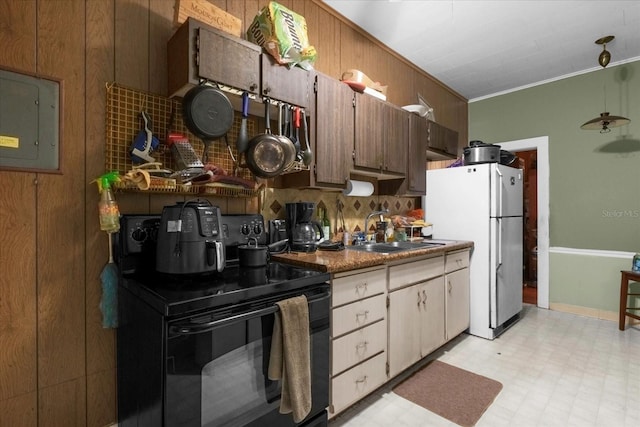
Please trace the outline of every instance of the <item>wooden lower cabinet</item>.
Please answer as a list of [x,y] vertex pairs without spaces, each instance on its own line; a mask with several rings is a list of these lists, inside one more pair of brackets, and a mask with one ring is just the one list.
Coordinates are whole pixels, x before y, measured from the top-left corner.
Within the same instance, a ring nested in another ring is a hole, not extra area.
[[469,249],[436,256],[338,274],[332,276],[331,355],[331,377],[329,417],[335,416],[414,364],[468,328],[469,324]]
[[427,281],[394,291],[389,293],[389,373],[392,378],[445,343],[445,302],[443,280],[442,275]]
[[332,417],[386,382],[387,378],[386,366],[387,356],[387,324],[386,293],[387,271],[386,265],[368,269],[356,270],[352,272],[337,274],[332,277],[331,344],[331,378],[329,416]]
[[470,322],[470,287],[469,264],[469,251],[464,251],[451,253],[446,255],[445,268],[446,272],[445,276],[446,296],[446,339],[450,340],[469,328]]

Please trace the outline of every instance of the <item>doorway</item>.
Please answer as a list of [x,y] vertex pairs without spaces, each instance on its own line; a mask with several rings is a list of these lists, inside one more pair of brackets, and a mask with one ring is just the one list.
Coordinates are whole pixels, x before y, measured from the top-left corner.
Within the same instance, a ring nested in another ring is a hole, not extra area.
[[537,150],[527,150],[514,153],[518,156],[519,168],[523,170],[523,284],[523,303],[537,305],[537,255],[538,251],[537,224]]
[[537,282],[537,307],[542,308],[549,309],[549,195],[549,136],[541,136],[532,138],[496,143],[504,149],[516,153],[523,151],[534,150],[537,152],[537,238],[537,266],[536,270]]

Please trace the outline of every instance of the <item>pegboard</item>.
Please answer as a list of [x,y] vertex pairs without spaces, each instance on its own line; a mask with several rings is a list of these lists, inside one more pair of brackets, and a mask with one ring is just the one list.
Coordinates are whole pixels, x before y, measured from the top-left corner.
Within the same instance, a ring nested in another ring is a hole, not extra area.
[[[201,157],[204,146],[201,140],[189,132],[182,118],[182,106],[179,100],[124,87],[114,83],[106,85],[107,101],[106,145],[105,166],[105,171],[116,171],[123,175],[132,169],[134,165],[130,156],[130,149],[133,142],[138,133],[144,130],[143,123],[140,113],[144,111],[150,115],[153,135],[160,141],[158,148],[152,152],[151,156],[165,168],[176,170],[171,152],[164,143],[168,130],[187,136],[196,153]],[[223,169],[229,173],[233,173],[234,163],[224,138],[220,138],[209,145],[208,161]],[[232,126],[226,136],[234,158],[238,159],[238,155],[235,145],[241,122],[241,115],[235,114]],[[248,136],[255,135],[255,121],[250,119],[246,121]],[[238,173],[241,177],[250,180],[254,178],[249,170],[240,168]],[[173,113],[173,122],[169,124]]]

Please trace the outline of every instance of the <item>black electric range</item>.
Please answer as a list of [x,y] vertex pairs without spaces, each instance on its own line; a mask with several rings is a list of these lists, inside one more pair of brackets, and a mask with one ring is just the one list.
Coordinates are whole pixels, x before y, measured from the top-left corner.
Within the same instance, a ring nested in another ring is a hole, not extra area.
[[267,244],[267,233],[261,215],[223,215],[223,229],[228,258],[224,271],[197,275],[180,275],[159,273],[154,269],[155,262],[153,241],[159,221],[159,216],[151,215],[126,215],[122,217],[120,238],[117,244],[122,275],[121,286],[144,301],[164,316],[172,317],[201,311],[235,306],[270,297],[278,298],[293,291],[300,291],[306,288],[318,288],[318,284],[329,282],[330,274],[277,262],[271,262],[265,267],[240,267],[237,258],[237,246],[245,243],[254,236],[260,244]]
[[[116,253],[121,276],[118,297],[119,320],[117,343],[118,425],[124,427],[194,427],[226,425],[249,427],[263,426],[284,427],[326,427],[328,423],[326,408],[329,404],[330,302],[329,274],[275,262],[260,268],[241,268],[234,256],[237,246],[254,237],[263,245],[267,241],[263,218],[258,215],[222,216],[226,263],[223,271],[191,276],[159,273],[155,271],[155,237],[160,216],[128,215],[122,218]],[[279,301],[303,295],[307,298],[308,306],[309,349],[311,408],[304,420],[296,424],[290,414],[280,414],[282,382],[268,377],[272,338]]]

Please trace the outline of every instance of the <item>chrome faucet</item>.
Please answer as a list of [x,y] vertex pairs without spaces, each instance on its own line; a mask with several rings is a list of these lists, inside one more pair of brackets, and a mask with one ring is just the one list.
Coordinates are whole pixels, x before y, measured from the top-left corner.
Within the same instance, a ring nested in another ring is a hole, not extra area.
[[377,211],[373,211],[369,214],[367,216],[365,220],[365,230],[364,228],[365,240],[368,233],[368,223],[371,217],[375,216],[376,215],[381,215],[389,213],[389,209],[385,209]]

